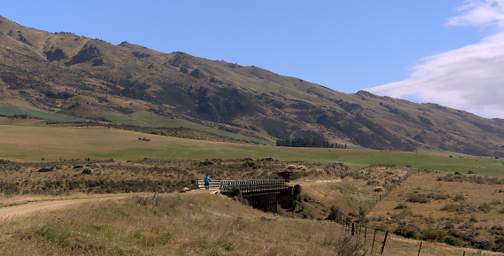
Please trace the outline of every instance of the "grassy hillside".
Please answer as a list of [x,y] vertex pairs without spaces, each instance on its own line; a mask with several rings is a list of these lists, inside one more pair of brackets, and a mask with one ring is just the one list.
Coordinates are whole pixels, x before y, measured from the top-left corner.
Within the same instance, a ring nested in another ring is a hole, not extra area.
[[[117,112],[107,112],[102,116],[105,120],[113,124],[143,127],[165,128],[172,129],[188,129],[202,132],[214,135],[239,141],[261,144],[273,144],[273,140],[271,139],[248,136],[237,132],[231,132],[216,128],[204,125],[184,119],[173,117],[171,118],[158,115],[148,111],[139,111],[129,114],[124,114]],[[265,134],[263,137],[267,137]]]
[[[171,137],[151,135],[130,131],[99,127],[83,128],[68,127],[0,125],[0,158],[22,161],[29,161],[52,160],[90,157],[96,159],[136,160],[145,158],[168,159],[209,159],[213,158],[236,159],[249,157],[254,158],[264,158],[269,157],[282,160],[322,162],[341,162],[354,167],[361,167],[371,165],[390,165],[409,166],[413,168],[446,171],[458,171],[463,172],[472,171],[487,175],[504,175],[504,163],[502,159],[497,159],[461,156],[450,157],[443,154],[411,153],[384,151],[324,149],[318,148],[293,148],[212,142]],[[147,137],[152,141],[140,141],[140,137]]]

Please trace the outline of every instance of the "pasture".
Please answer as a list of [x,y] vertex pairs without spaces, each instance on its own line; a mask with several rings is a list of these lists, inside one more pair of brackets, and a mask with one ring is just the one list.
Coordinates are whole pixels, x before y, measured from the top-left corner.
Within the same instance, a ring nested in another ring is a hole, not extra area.
[[[409,167],[421,170],[428,170],[450,172],[466,172],[470,171],[484,175],[504,176],[504,161],[500,159],[456,155],[422,152],[423,153],[366,150],[353,150],[314,148],[293,148],[206,141],[154,135],[131,131],[101,127],[82,127],[31,125],[0,125],[0,158],[16,161],[50,161],[70,159],[82,159],[89,158],[97,160],[113,159],[118,160],[140,160],[146,158],[178,160],[199,160],[217,158],[224,159],[257,158],[271,158],[288,161],[301,161],[326,163],[331,162],[340,162],[355,168],[359,168],[372,165],[391,165]],[[150,141],[138,140],[147,137]]]

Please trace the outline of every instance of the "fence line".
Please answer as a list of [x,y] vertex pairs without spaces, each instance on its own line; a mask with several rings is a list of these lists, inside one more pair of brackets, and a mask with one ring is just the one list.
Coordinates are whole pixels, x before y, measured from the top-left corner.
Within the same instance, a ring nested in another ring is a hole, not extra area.
[[[365,224],[353,221],[349,218],[339,214],[333,221],[341,225],[344,235],[352,237],[357,241],[363,241],[366,249],[371,256],[380,255],[387,255],[387,248],[400,241],[392,238],[388,231],[367,226]],[[429,247],[429,242],[421,240],[417,240],[419,243],[411,246],[412,255],[422,256],[423,255],[433,255],[433,254],[427,252],[450,248],[449,246],[445,247]],[[452,247],[453,253],[449,255],[469,256],[494,255],[504,255],[497,252],[484,252],[480,250],[458,247]],[[368,238],[368,231],[372,237],[368,243],[367,236]],[[434,255],[443,255],[438,253]],[[383,236],[383,238],[379,238]],[[410,239],[414,241],[416,240]]]

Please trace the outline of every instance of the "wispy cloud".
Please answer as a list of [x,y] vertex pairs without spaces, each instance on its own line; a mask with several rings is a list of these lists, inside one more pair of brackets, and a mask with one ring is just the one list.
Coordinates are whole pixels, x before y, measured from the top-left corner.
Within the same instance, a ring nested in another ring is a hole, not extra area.
[[450,18],[447,25],[456,26],[463,25],[478,26],[497,25],[501,27],[504,25],[504,0],[470,0],[461,5],[458,9],[461,15]]
[[451,26],[497,26],[500,32],[481,40],[480,42],[423,59],[420,64],[413,68],[409,78],[406,80],[367,89],[376,94],[402,98],[413,98],[423,102],[433,102],[452,107],[462,109],[488,117],[497,117],[504,118],[504,0],[471,0],[466,2],[459,7],[460,15],[449,19],[447,24]]

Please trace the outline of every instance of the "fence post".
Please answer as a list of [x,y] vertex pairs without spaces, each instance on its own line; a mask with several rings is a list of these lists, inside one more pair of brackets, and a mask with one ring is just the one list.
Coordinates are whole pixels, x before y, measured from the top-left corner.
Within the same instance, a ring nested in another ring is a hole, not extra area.
[[417,256],[420,256],[422,248],[423,242],[424,241],[420,241],[419,249],[418,252]]
[[388,236],[388,233],[390,232],[386,231],[384,239],[381,250],[381,255],[383,255],[387,240]]
[[374,245],[375,247],[375,242],[377,231],[378,230],[374,229],[373,239],[372,240],[371,255],[373,255]]

